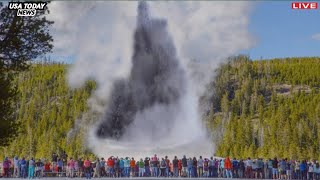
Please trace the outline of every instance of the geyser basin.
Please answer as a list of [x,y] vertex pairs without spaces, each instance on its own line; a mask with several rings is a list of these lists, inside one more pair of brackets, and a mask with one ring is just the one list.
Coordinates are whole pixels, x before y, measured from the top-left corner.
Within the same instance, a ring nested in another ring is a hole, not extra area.
[[187,75],[180,64],[173,41],[167,30],[167,21],[160,19],[155,19],[150,16],[147,3],[145,2],[139,2],[138,8],[137,25],[134,35],[134,48],[132,60],[132,67],[130,75],[128,79],[121,79],[114,82],[112,90],[109,97],[107,108],[103,117],[91,133],[89,144],[95,153],[102,156],[114,155],[125,156],[151,155],[154,153],[170,155],[176,153],[195,155],[199,154],[208,155],[213,151],[212,144],[206,134],[198,115],[198,100],[188,80]]

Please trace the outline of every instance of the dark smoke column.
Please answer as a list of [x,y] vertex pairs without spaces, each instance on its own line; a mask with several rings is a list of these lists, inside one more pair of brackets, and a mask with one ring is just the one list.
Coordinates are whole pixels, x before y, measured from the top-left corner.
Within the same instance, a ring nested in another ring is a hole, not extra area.
[[[122,79],[115,82],[109,98],[108,107],[96,133],[98,137],[103,138],[121,139],[126,130],[134,120],[135,116],[138,112],[146,111],[150,108],[157,105],[164,105],[168,106],[177,104],[179,100],[186,90],[185,80],[185,73],[179,64],[173,42],[167,31],[167,21],[160,19],[154,19],[150,17],[148,6],[146,2],[139,2],[138,8],[137,27],[134,36],[134,53],[132,59],[132,67],[129,79]],[[171,124],[173,119],[165,118],[162,123]]]

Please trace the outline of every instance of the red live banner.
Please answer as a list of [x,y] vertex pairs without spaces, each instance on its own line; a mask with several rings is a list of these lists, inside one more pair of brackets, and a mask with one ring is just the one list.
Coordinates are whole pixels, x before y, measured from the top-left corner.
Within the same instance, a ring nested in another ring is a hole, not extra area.
[[318,2],[292,2],[292,9],[318,9]]

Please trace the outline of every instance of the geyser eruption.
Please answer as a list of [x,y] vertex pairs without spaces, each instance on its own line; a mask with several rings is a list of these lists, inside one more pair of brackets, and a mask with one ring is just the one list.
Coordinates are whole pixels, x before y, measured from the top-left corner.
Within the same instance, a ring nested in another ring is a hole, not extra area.
[[[122,79],[114,82],[113,88],[111,92],[107,109],[102,121],[97,130],[97,136],[101,138],[111,138],[120,140],[133,122],[139,113],[142,113],[155,106],[162,106],[165,112],[169,112],[173,106],[179,106],[179,101],[186,91],[186,75],[181,67],[177,58],[176,51],[172,40],[167,31],[167,22],[164,20],[150,18],[147,2],[140,2],[138,6],[137,27],[134,36],[134,53],[132,59],[132,68],[129,80]],[[151,128],[153,134],[145,134],[154,138],[160,138],[163,133],[169,133],[164,131],[169,131],[173,123],[174,116],[158,119],[159,122],[155,122],[151,119],[157,119],[161,114],[155,114],[148,118],[138,117],[143,119],[143,125],[146,131]],[[164,127],[158,131],[156,126],[161,124]]]
[[[196,155],[200,154],[205,155],[212,155],[213,150],[212,144],[206,134],[198,115],[198,100],[184,70],[180,64],[173,41],[167,30],[167,21],[162,19],[156,19],[151,17],[146,2],[139,2],[136,29],[134,35],[134,40],[131,73],[127,79],[119,79],[114,81],[108,101],[106,110],[101,120],[91,133],[89,140],[89,144],[95,153],[102,156],[113,155],[126,156],[151,155],[154,153],[170,155]],[[97,142],[99,147],[96,146]]]

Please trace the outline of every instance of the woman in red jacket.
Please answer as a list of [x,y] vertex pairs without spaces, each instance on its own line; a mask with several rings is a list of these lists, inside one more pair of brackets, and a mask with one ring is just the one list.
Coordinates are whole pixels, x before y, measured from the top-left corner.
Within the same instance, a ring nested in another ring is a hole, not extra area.
[[109,175],[109,177],[114,177],[114,161],[113,157],[110,157],[107,162],[108,169]]
[[232,178],[232,173],[231,169],[232,169],[231,161],[229,157],[227,157],[224,161],[224,165],[226,172],[227,179],[228,178]]

